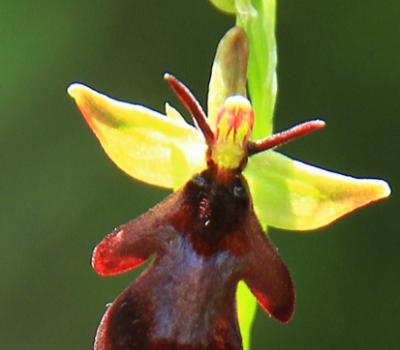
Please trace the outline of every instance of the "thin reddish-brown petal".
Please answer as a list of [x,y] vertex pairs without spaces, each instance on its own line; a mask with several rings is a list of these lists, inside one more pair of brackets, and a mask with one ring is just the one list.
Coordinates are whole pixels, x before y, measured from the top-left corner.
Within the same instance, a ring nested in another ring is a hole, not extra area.
[[214,137],[213,133],[209,124],[207,117],[200,104],[188,88],[184,84],[171,74],[165,73],[164,78],[167,82],[173,91],[185,107],[190,113],[195,122],[203,134],[207,144],[208,145],[212,144]]
[[248,147],[248,152],[250,156],[274,148],[279,147],[292,141],[298,138],[306,136],[309,134],[324,128],[326,124],[323,120],[315,119],[317,120],[312,120],[302,123],[283,131],[274,134],[262,139],[253,142],[249,142]]

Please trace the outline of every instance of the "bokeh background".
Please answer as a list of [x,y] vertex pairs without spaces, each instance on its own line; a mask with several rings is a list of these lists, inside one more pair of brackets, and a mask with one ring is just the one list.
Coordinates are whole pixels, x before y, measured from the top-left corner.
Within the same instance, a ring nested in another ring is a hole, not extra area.
[[[91,349],[96,328],[105,307],[134,277],[136,273],[110,278],[99,278],[90,267],[91,249],[115,226],[137,216],[166,196],[166,192],[134,182],[122,173],[109,161],[65,91],[70,82],[81,81],[117,98],[137,102],[161,110],[166,99],[178,104],[161,78],[165,71],[171,71],[188,83],[204,105],[212,58],[219,39],[233,23],[233,19],[218,12],[205,0],[143,1],[134,0],[104,1],[20,1],[2,0],[0,4],[0,176],[1,182],[0,239],[0,348],[6,350]],[[307,235],[271,230],[271,235],[292,272],[297,291],[297,311],[290,325],[280,325],[261,312],[257,314],[253,335],[253,349],[398,349],[400,320],[400,250],[398,183],[399,176],[400,98],[400,2],[396,0],[377,1],[373,0],[279,0],[277,33],[279,49],[279,99],[276,114],[276,130],[316,116],[326,119],[328,126],[324,131],[285,147],[284,153],[319,166],[362,177],[380,177],[390,181],[393,191],[391,199],[364,209],[318,232]]]

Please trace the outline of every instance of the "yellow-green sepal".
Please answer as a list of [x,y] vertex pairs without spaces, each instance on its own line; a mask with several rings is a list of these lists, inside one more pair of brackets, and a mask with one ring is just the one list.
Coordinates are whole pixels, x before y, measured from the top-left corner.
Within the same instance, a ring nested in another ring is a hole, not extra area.
[[256,213],[263,226],[273,226],[281,229],[303,231],[316,229],[324,226],[353,211],[370,203],[387,197],[390,193],[389,185],[385,181],[376,179],[359,179],[324,170],[292,159],[273,151],[268,151],[252,156],[249,160],[248,165],[244,172],[250,188]]
[[179,119],[179,115],[171,107],[167,107],[169,117],[142,106],[115,100],[84,85],[75,83],[69,86],[68,92],[75,101],[90,127],[97,137],[106,153],[114,162],[120,168],[129,175],[136,179],[156,186],[175,189],[180,187],[195,173],[205,168],[205,153],[206,147],[202,135],[193,127]]
[[232,27],[224,36],[221,40],[218,46],[213,64],[209,85],[208,96],[208,117],[210,125],[214,130],[218,112],[223,105],[225,101],[229,96],[236,95],[246,96],[247,65],[248,59],[248,50],[247,37],[243,29],[239,27]]

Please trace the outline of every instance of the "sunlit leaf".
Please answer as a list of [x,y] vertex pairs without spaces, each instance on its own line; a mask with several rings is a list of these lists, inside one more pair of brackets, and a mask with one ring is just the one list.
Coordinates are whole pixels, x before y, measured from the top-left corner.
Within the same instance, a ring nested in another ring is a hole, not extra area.
[[170,118],[142,106],[118,101],[108,97],[80,84],[72,84],[68,89],[68,93],[73,97],[89,125],[99,140],[108,156],[125,172],[136,179],[154,185],[167,188],[176,188],[183,184],[196,172],[205,168],[205,146],[202,135],[194,128],[182,121],[178,120],[177,114],[169,108]]
[[273,151],[269,151],[252,156],[244,173],[247,180],[253,197],[255,210],[263,226],[267,225],[289,230],[312,230],[326,225],[346,214],[370,203],[386,197],[390,194],[390,189],[386,181],[374,179],[359,179],[327,171],[292,159]]

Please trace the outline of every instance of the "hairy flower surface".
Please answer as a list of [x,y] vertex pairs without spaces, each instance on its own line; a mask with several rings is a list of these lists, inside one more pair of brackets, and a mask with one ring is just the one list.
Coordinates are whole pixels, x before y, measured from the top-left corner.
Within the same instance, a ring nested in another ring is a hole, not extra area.
[[267,225],[290,230],[304,231],[319,228],[360,207],[389,195],[390,189],[385,181],[373,179],[358,179],[323,170],[289,158],[271,149],[324,126],[323,121],[312,121],[260,140],[252,140],[254,119],[263,117],[255,115],[250,102],[246,97],[247,42],[244,31],[235,26],[222,40],[218,48],[211,75],[207,116],[186,87],[169,74],[165,78],[195,120],[195,127],[188,125],[176,109],[167,104],[165,115],[139,105],[117,101],[80,84],[72,84],[68,90],[109,157],[127,174],[138,180],[177,191],[137,219],[119,227],[99,244],[93,254],[93,268],[101,275],[113,275],[131,270],[153,255],[154,260],[148,269],[125,290],[105,313],[96,337],[95,350],[150,349],[242,349],[235,305],[235,293],[239,281],[244,281],[265,311],[278,320],[287,323],[295,309],[293,284],[287,269],[270,240],[264,235],[262,227]]

